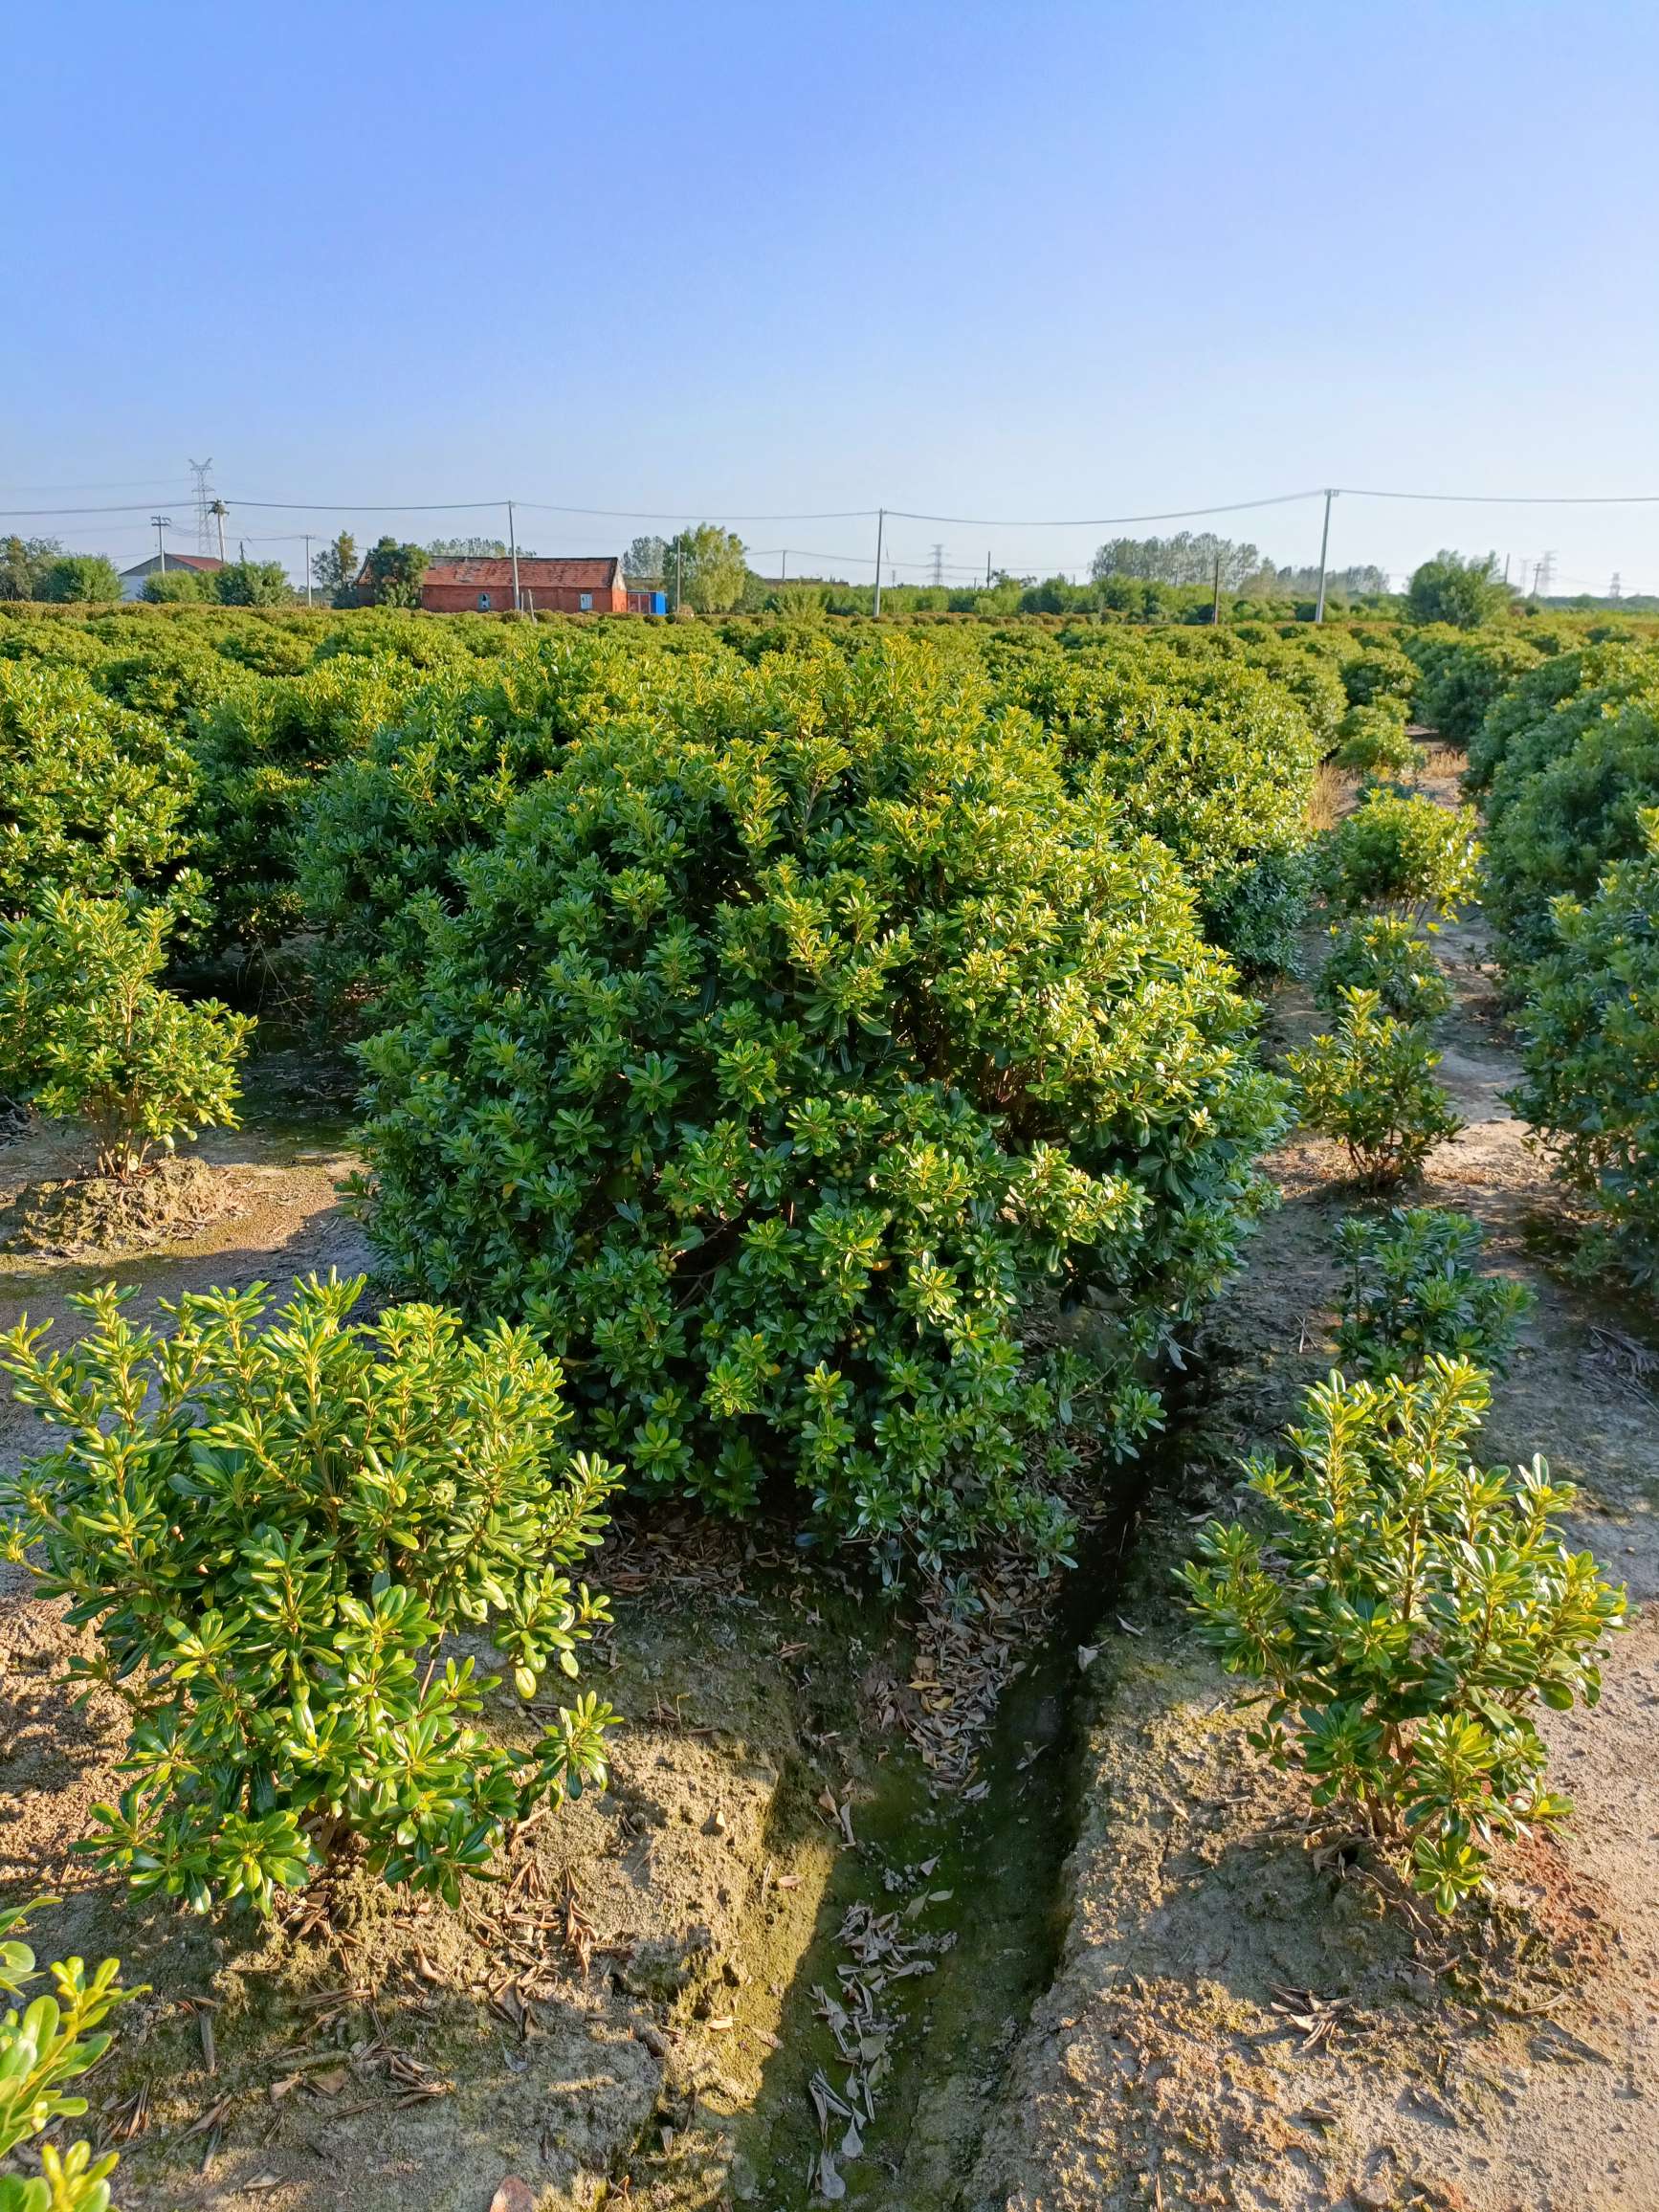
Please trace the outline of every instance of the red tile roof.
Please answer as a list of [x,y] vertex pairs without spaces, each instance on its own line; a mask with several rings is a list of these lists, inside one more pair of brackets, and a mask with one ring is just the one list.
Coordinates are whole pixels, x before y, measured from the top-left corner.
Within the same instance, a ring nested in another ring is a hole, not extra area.
[[[520,555],[518,566],[520,589],[532,590],[538,586],[609,590],[619,579],[620,557],[541,557]],[[512,589],[513,564],[509,558],[454,559],[435,557],[429,564],[422,580],[430,584]]]

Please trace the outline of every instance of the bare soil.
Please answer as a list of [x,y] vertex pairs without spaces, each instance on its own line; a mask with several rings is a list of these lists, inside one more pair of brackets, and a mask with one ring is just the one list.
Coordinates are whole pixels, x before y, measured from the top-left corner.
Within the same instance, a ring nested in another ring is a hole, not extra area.
[[[1578,1807],[1566,1829],[1507,1856],[1493,1905],[1444,1924],[1365,1855],[1317,1850],[1306,1806],[1248,1747],[1233,1696],[1186,1628],[1168,1585],[1193,1518],[1228,1497],[1238,1454],[1272,1437],[1329,1361],[1335,1220],[1357,1201],[1337,1149],[1303,1132],[1272,1162],[1284,1199],[1213,1317],[1201,1352],[1214,1378],[1207,1415],[1187,1443],[1187,1493],[1166,1499],[1144,1539],[1123,1615],[1141,1632],[1112,1644],[1092,1671],[1082,1832],[1066,1872],[1071,1923],[1061,1971],[1034,2012],[963,2205],[1034,2212],[1225,2206],[1266,2212],[1422,2205],[1487,2212],[1634,2212],[1659,2204],[1659,1766],[1654,1750],[1659,1706],[1659,1412],[1653,1315],[1576,1288],[1555,1266],[1576,1226],[1501,1095],[1518,1077],[1478,916],[1441,936],[1458,1004],[1439,1029],[1445,1080],[1467,1127],[1437,1154],[1412,1202],[1458,1206],[1485,1225],[1490,1265],[1529,1284],[1538,1300],[1484,1430],[1489,1461],[1545,1456],[1582,1488],[1572,1534],[1627,1583],[1634,1625],[1615,1641],[1601,1707],[1546,1716],[1553,1774]],[[1291,991],[1274,1006],[1272,1039],[1284,1045],[1317,1026],[1304,994]],[[1429,773],[1444,796],[1454,765],[1441,754]]]

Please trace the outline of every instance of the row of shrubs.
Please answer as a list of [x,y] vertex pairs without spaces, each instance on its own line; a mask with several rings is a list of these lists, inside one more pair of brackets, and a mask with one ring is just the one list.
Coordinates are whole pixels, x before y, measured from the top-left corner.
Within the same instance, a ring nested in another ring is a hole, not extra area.
[[1659,1280],[1659,647],[1610,641],[1560,653],[1523,673],[1489,709],[1470,749],[1469,777],[1487,813],[1488,901],[1521,1044],[1523,1078],[1515,1102],[1549,1148],[1565,1181],[1591,1205],[1601,1228],[1584,1248],[1591,1266],[1611,1255],[1639,1285]]
[[[573,1576],[618,1476],[746,1512],[774,1480],[805,1491],[816,1533],[940,1569],[995,1538],[1064,1561],[1078,1477],[1135,1450],[1161,1417],[1155,1383],[1267,1195],[1256,1162],[1289,1117],[1292,1087],[1261,1071],[1233,959],[1279,965],[1311,887],[1346,916],[1332,1095],[1372,1093],[1388,1023],[1419,1062],[1435,995],[1417,932],[1465,895],[1475,853],[1466,820],[1383,785],[1318,850],[1305,833],[1312,778],[1356,714],[1405,729],[1405,675],[1387,639],[1149,641],[1009,626],[923,641],[763,626],[532,633],[359,617],[326,628],[179,620],[151,660],[82,625],[75,668],[31,647],[0,664],[20,777],[11,807],[21,888],[0,949],[0,1052],[8,1081],[100,1121],[106,1165],[231,1115],[245,1024],[159,982],[168,925],[209,946],[314,937],[323,1006],[365,1033],[364,1207],[390,1274],[427,1303],[354,1327],[355,1286],[311,1284],[268,1329],[256,1292],[183,1301],[165,1338],[129,1326],[113,1292],[90,1299],[81,1340],[55,1356],[21,1328],[0,1349],[19,1392],[67,1437],[0,1496],[77,1619],[100,1626],[92,1680],[142,1679],[126,1793],[100,1812],[96,1847],[145,1890],[261,1904],[348,1845],[387,1876],[453,1893],[530,1803],[603,1776],[608,1710],[584,1697],[533,1744],[505,1750],[475,1724],[489,1683],[431,1659],[448,1632],[485,1627],[528,1700],[605,1612]],[[1333,1123],[1360,1164],[1398,1173],[1421,1131],[1381,1141]],[[1293,1068],[1314,1118],[1322,1076]]]

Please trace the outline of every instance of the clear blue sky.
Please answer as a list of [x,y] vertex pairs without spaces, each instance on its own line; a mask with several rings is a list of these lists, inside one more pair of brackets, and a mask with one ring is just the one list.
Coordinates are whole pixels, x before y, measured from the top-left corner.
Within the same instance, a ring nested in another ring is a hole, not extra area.
[[[164,500],[189,547],[187,456],[211,456],[238,535],[299,566],[298,529],[491,530],[491,515],[370,517],[360,502],[498,497],[704,517],[888,505],[970,517],[1090,517],[1247,498],[1325,483],[1499,492],[1659,492],[1658,10],[1650,0],[1455,0],[1380,7],[1042,1],[570,6],[319,0],[85,0],[11,11],[0,80],[5,387],[0,415],[0,507]],[[1439,509],[1339,501],[1332,555],[1403,569],[1441,542],[1557,558],[1566,584],[1659,588],[1659,510]],[[1073,568],[1103,533],[900,520],[889,532],[894,559]],[[870,554],[869,523],[739,521],[751,547]],[[134,559],[154,540],[141,514],[5,521]],[[525,512],[521,535],[544,550],[613,549],[643,523]],[[1316,506],[1216,520],[1286,561],[1317,553]],[[256,513],[254,498],[319,500],[309,518]]]

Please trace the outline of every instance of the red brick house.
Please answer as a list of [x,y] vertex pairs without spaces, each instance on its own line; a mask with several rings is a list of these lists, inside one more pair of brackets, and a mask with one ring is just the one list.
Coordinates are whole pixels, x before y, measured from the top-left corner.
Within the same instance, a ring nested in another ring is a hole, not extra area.
[[[519,561],[519,605],[527,611],[593,612],[627,612],[630,607],[619,557],[547,557],[521,555]],[[422,578],[421,606],[427,611],[500,611],[514,608],[513,563],[507,558],[434,558]]]

